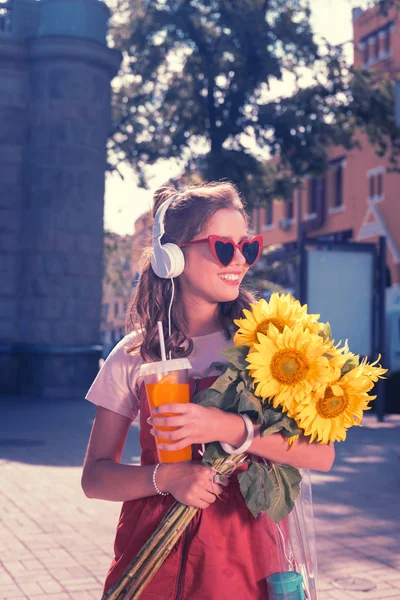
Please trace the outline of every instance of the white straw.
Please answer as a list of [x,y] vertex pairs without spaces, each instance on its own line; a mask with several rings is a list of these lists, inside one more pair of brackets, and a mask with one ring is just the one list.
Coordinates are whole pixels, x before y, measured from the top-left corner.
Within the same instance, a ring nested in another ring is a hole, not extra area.
[[162,320],[157,322],[158,328],[160,345],[161,353],[161,357],[162,361],[166,361],[166,354],[164,336],[162,324]]

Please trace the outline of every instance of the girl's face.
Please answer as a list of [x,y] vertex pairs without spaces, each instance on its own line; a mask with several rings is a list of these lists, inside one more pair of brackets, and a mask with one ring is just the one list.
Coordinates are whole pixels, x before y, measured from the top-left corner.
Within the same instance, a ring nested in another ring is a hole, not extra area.
[[[235,300],[238,296],[240,284],[249,267],[239,249],[236,249],[231,263],[226,267],[221,265],[213,255],[208,243],[202,243],[185,248],[185,266],[184,271],[180,277],[181,288],[183,293],[188,293],[213,304]],[[205,230],[193,240],[208,238],[209,235],[215,235],[232,240],[237,243],[248,236],[245,220],[241,213],[235,209],[219,209],[209,221]]]

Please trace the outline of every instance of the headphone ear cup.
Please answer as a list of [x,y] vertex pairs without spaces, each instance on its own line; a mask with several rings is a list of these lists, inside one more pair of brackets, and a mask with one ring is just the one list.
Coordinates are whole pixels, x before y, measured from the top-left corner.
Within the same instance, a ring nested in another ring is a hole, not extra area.
[[161,278],[174,278],[179,276],[183,272],[185,263],[183,252],[176,244],[169,243],[158,246],[155,246],[151,260],[151,265],[155,274]]

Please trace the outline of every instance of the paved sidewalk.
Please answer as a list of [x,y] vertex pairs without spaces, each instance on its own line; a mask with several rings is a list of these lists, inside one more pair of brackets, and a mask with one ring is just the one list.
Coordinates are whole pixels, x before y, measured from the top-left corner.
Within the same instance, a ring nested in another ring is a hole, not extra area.
[[[81,467],[95,409],[88,402],[44,401],[13,398],[0,403],[0,600],[72,600],[101,599],[102,584],[112,556],[112,546],[120,505],[85,498],[80,488]],[[378,424],[374,417],[367,417],[364,428],[356,428],[350,432],[348,442],[337,446],[337,459],[333,470],[328,474],[313,474],[320,575],[320,600],[373,600],[400,599],[400,529],[399,506],[400,482],[400,416],[392,416],[383,424]],[[123,458],[125,462],[139,460],[138,430],[134,424],[128,439]],[[348,576],[363,580],[366,587],[376,586],[372,591],[356,591],[349,589],[356,581],[347,581],[347,589],[339,589],[340,580]]]

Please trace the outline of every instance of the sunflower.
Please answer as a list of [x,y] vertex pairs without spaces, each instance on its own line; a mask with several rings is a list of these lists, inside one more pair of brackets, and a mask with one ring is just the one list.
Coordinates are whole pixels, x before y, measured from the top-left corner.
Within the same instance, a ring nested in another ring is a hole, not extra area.
[[348,371],[345,375],[341,376],[341,369],[347,361],[357,358],[351,352],[341,355],[337,355],[332,359],[335,363],[335,376],[325,389],[323,397],[304,399],[297,405],[294,417],[299,427],[304,431],[304,435],[310,436],[310,443],[316,439],[320,442],[327,444],[336,441],[345,441],[348,428],[360,424],[364,411],[370,410],[369,403],[377,397],[368,394],[377,380],[382,377],[387,370],[375,366],[379,360],[369,365],[365,361]]
[[285,327],[282,334],[272,323],[269,327],[268,336],[258,333],[259,343],[254,344],[247,357],[248,367],[252,376],[256,394],[264,401],[268,399],[275,408],[282,407],[283,411],[292,416],[298,403],[308,401],[310,394],[323,395],[326,386],[333,375],[326,355],[332,347],[333,342],[325,341],[320,335],[310,334],[301,323],[291,328]]
[[294,299],[290,294],[283,294],[273,293],[268,303],[264,298],[250,305],[252,310],[243,309],[245,317],[234,321],[239,328],[234,337],[234,342],[236,346],[246,345],[251,346],[258,341],[258,333],[268,335],[269,329],[269,325],[273,324],[282,334],[285,326],[291,328],[300,322],[304,323],[304,326],[315,327],[319,330],[319,324],[315,324],[319,320],[319,315],[307,315],[307,305],[302,306],[299,301]]

